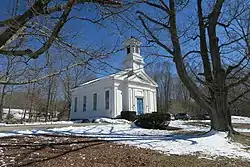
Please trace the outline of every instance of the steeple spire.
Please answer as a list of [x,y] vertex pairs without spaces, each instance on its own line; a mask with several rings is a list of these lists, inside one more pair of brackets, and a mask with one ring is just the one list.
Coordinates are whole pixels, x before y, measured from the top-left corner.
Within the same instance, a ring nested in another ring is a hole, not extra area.
[[145,64],[141,55],[140,54],[140,48],[141,42],[136,38],[132,36],[124,42],[124,46],[127,54],[125,59],[124,62],[126,68],[130,68],[134,71],[139,70],[144,70],[144,64]]

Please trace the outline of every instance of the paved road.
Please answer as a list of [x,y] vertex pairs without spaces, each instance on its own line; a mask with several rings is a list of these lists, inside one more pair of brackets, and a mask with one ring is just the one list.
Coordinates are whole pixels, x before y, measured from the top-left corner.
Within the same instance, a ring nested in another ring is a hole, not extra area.
[[[72,126],[76,127],[83,126],[93,125],[97,125],[97,123],[77,123],[75,124],[55,124],[39,125],[23,125],[7,126],[0,126],[0,132],[6,132],[16,130],[25,130],[40,129],[40,130],[45,129],[54,128],[67,127]],[[98,125],[100,124],[99,122]]]

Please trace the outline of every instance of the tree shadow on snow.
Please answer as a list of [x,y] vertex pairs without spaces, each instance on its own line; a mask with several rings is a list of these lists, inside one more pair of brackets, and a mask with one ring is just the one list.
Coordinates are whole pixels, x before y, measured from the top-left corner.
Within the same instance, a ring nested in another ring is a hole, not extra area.
[[[75,130],[75,128],[68,128],[64,130],[61,129],[59,130],[48,129],[44,130],[35,130],[27,131],[26,134],[21,131],[14,131],[8,132],[15,136],[1,137],[0,148],[7,150],[17,150],[13,151],[7,152],[7,156],[14,156],[15,160],[11,165],[16,167],[27,166],[31,166],[36,163],[42,162],[61,157],[70,153],[79,151],[79,150],[109,142],[124,142],[128,141],[135,144],[139,146],[147,146],[152,148],[159,147],[159,143],[166,141],[176,142],[183,141],[189,142],[191,146],[199,143],[194,139],[208,137],[216,133],[217,132],[212,132],[201,134],[175,134],[171,132],[168,134],[163,134],[165,133],[155,135],[153,130],[148,130],[139,128],[125,129],[117,129],[113,126],[109,126],[104,129],[100,128],[100,126],[91,126],[88,128],[86,128]],[[48,148],[52,150],[56,150],[55,153],[43,155],[38,155],[34,157],[30,156],[38,152],[42,151]],[[31,140],[36,137],[45,139],[38,142]],[[23,141],[14,143],[9,141],[14,138],[17,140],[21,139]],[[70,147],[67,149],[64,148],[67,146],[71,146],[74,145],[77,147]],[[88,140],[80,140],[82,136],[82,139],[87,138],[91,138]]]
[[[29,135],[35,136],[54,135],[66,135],[72,137],[77,137],[81,136],[88,137],[97,138],[106,140],[116,142],[128,141],[135,142],[138,144],[147,144],[151,146],[153,142],[154,143],[165,141],[172,141],[177,142],[181,140],[190,142],[191,145],[197,144],[197,141],[193,140],[199,138],[208,137],[214,134],[216,132],[212,132],[201,134],[177,134],[171,133],[167,134],[157,135],[153,134],[154,130],[148,130],[153,132],[150,135],[149,132],[145,133],[144,134],[144,130],[147,131],[146,129],[136,128],[133,129],[138,129],[143,131],[140,133],[135,132],[131,133],[131,129],[127,129],[121,130],[122,129],[115,130],[114,126],[110,126],[108,130],[106,129],[99,128],[97,129],[98,126],[92,126],[86,129],[81,129],[78,131],[74,131],[74,128],[70,129],[57,131],[52,129],[42,130],[32,130],[30,134],[26,134]],[[17,131],[13,131],[10,133],[17,135],[22,135],[22,131],[21,133]]]
[[[30,136],[11,136],[2,138],[0,145],[0,149],[4,150],[3,159],[9,159],[6,157],[15,157],[15,160],[11,162],[6,162],[6,165],[10,165],[14,167],[32,166],[39,163],[59,158],[70,153],[76,152],[82,149],[85,149],[89,147],[92,147],[103,144],[108,141],[99,140],[95,139],[81,140],[76,136],[49,134],[37,134]],[[15,143],[9,142],[15,138],[18,141]],[[35,139],[40,138],[39,141]],[[47,140],[42,140],[45,139]]]

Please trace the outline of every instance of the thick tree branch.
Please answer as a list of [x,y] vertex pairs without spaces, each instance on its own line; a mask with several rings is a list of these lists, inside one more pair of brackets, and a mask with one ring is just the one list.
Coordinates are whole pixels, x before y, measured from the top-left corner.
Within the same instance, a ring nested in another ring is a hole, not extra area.
[[176,17],[176,11],[175,0],[170,0],[170,9],[171,13],[169,19],[170,27],[169,31],[171,36],[171,40],[173,45],[174,51],[174,60],[177,70],[179,76],[184,84],[190,92],[192,96],[196,101],[199,104],[205,109],[210,110],[210,106],[208,102],[208,100],[199,90],[197,86],[194,82],[189,76],[186,70],[185,64],[184,63],[179,40],[177,32]]
[[52,32],[50,37],[49,38],[42,47],[33,53],[29,54],[27,55],[32,58],[36,58],[50,48],[56,38],[57,38],[60,31],[64,25],[65,24],[70,12],[71,12],[72,8],[74,4],[74,0],[69,0],[68,5],[68,6],[64,11],[60,18],[60,19],[54,28]]
[[26,55],[32,53],[32,50],[28,49],[24,50],[0,50],[0,54],[2,54],[10,56],[21,56]]
[[58,11],[67,10],[69,6],[70,3],[73,7],[73,5],[78,4],[82,4],[86,2],[91,3],[97,3],[103,5],[110,5],[114,6],[117,5],[121,6],[122,5],[121,1],[111,0],[68,0],[68,3],[61,5],[53,6],[55,7],[46,8],[49,3],[52,0],[37,0],[28,10],[21,15],[15,16],[12,18],[6,20],[0,21],[0,26],[6,26],[8,27],[5,31],[0,34],[0,48],[3,48],[5,45],[13,36],[18,34],[19,29],[20,29],[25,26],[25,24],[35,16],[44,15],[50,14]]
[[19,16],[10,23],[8,28],[3,32],[1,33],[0,38],[0,48],[4,46],[7,41],[14,35],[16,34],[18,30],[26,24],[30,19],[34,17],[36,12],[42,12],[43,8],[52,0],[45,0],[47,1],[41,0],[37,0],[33,5],[32,7],[31,7],[25,12],[20,16]]

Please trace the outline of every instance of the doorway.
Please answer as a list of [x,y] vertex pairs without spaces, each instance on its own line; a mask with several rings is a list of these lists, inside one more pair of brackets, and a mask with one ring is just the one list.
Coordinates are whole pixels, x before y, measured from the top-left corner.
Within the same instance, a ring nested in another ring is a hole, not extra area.
[[137,114],[139,115],[143,114],[143,98],[137,98]]

